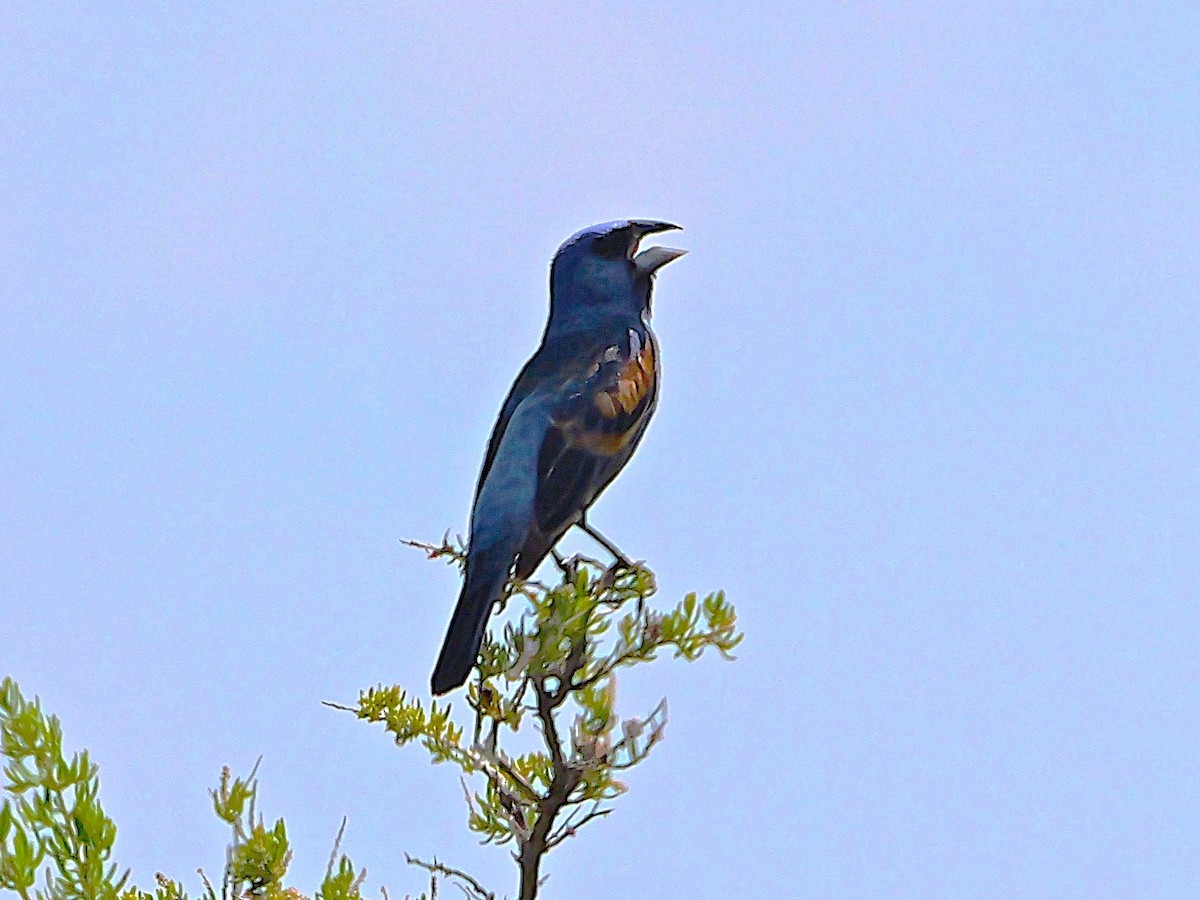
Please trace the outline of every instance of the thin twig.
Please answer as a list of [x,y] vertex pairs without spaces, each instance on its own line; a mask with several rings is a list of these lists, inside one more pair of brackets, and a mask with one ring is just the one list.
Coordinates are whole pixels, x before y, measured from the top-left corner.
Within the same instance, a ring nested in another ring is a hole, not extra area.
[[215,900],[217,896],[215,889],[208,877],[202,868],[198,868],[197,872],[200,876],[206,888],[207,894]]
[[401,544],[418,549],[425,553],[428,559],[448,558],[450,562],[461,567],[465,565],[466,557],[466,549],[463,544],[461,536],[458,537],[459,546],[452,545],[449,540],[449,530],[444,536],[440,545],[409,539],[400,539]]
[[524,794],[527,801],[535,802],[541,797],[534,789],[511,765],[494,746],[490,748],[479,745],[474,748],[477,753],[497,770],[504,775]]
[[606,816],[612,812],[611,808],[600,809],[598,802],[592,810],[577,821],[572,821],[574,813],[560,829],[548,839],[548,847],[553,848],[568,838],[574,836],[578,829],[591,820]]
[[335,840],[328,863],[326,873],[326,879],[329,879],[332,875],[340,849],[340,847],[348,821],[347,817],[343,816],[340,828],[336,836]]
[[431,862],[426,862],[410,855],[405,853],[406,863],[425,869],[432,874],[438,874],[448,877],[457,878],[466,883],[480,900],[496,900],[496,895],[483,887],[476,879],[464,872],[447,866],[439,862],[435,856]]

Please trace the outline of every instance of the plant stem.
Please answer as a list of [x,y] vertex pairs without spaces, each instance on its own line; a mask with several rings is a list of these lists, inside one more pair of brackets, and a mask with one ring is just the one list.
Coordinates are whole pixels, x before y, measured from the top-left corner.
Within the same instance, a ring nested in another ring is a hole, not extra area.
[[548,791],[538,804],[538,814],[528,838],[522,841],[518,861],[521,873],[519,900],[535,900],[539,887],[539,871],[541,859],[550,848],[549,838],[556,817],[565,805],[580,780],[580,772],[567,764],[554,719],[554,711],[565,699],[568,690],[563,685],[554,693],[546,689],[544,679],[535,679],[534,686],[537,697],[537,713],[542,725],[544,739],[551,756],[553,775]]

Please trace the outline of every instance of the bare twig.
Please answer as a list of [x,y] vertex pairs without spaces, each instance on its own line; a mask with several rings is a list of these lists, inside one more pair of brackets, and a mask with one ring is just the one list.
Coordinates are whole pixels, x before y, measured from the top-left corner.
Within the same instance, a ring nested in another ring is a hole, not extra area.
[[[435,875],[459,879],[463,883],[462,887],[469,897],[473,896],[479,900],[496,900],[496,894],[485,889],[476,879],[464,872],[447,866],[438,861],[435,856],[431,862],[427,862],[405,853],[405,859],[408,864],[422,868]],[[468,886],[472,893],[467,893]]]
[[451,544],[449,538],[449,530],[444,535],[441,545],[410,539],[400,539],[401,544],[418,549],[425,553],[428,559],[448,558],[453,563],[463,567],[466,559],[466,551],[460,535],[458,539],[458,546]]
[[326,879],[331,877],[338,857],[342,840],[344,835],[348,820],[344,815],[332,849],[327,866],[326,875]]
[[210,880],[202,868],[198,868],[197,872],[200,876],[205,886],[208,897],[215,898],[218,896]]
[[568,817],[564,823],[554,834],[550,836],[547,842],[549,848],[553,848],[568,838],[574,836],[578,829],[591,820],[606,816],[612,812],[612,808],[601,808],[601,804],[597,802],[590,811],[577,820],[576,815],[581,812],[581,807],[577,807]]

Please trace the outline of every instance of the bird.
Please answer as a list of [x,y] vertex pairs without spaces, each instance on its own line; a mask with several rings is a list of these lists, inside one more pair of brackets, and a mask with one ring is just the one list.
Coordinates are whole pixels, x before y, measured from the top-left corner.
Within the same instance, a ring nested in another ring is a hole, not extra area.
[[659,349],[650,325],[651,301],[656,272],[688,251],[660,246],[639,247],[645,237],[681,227],[664,221],[634,219],[602,223],[575,232],[556,251],[550,269],[550,310],[540,346],[520,371],[503,404],[486,449],[471,512],[463,585],[431,678],[432,694],[442,695],[464,684],[477,660],[489,616],[511,578],[528,579],[570,527],[580,526],[623,560],[618,551],[587,524],[585,513],[628,462],[638,445],[657,406],[659,390]]

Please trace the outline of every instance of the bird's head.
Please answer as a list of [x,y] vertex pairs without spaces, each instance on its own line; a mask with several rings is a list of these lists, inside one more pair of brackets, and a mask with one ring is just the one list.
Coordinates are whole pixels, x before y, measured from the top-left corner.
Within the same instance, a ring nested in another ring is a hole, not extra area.
[[558,249],[551,267],[551,316],[592,307],[611,308],[639,313],[649,307],[653,276],[661,267],[686,254],[685,250],[656,246],[640,249],[640,242],[649,235],[679,229],[677,225],[653,220],[621,220],[592,226],[575,233]]

